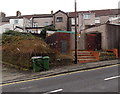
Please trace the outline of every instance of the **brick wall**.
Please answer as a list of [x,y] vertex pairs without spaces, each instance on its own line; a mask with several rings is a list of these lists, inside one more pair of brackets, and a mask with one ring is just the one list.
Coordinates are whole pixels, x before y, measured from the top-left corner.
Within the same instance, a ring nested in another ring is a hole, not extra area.
[[[52,35],[46,38],[46,42],[53,48],[57,51],[61,53],[63,52],[61,51],[65,48],[62,47],[62,43],[60,42],[65,41],[67,42],[66,53],[64,54],[66,54],[70,53],[70,34],[68,33],[63,33],[59,32],[61,33],[58,32],[56,33],[55,33]],[[65,45],[64,44],[64,46],[65,46]]]

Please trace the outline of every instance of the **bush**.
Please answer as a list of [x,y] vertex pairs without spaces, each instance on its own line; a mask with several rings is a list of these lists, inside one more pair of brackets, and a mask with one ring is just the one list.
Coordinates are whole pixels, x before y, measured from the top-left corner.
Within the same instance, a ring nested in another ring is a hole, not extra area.
[[3,33],[3,38],[2,43],[3,41],[2,52],[2,59],[3,61],[9,63],[7,64],[11,64],[17,66],[21,69],[21,68],[30,69],[31,67],[31,57],[34,56],[49,56],[50,58],[50,66],[51,68],[60,66],[64,66],[67,65],[72,64],[73,59],[74,58],[66,55],[61,55],[55,52],[54,49],[52,49],[42,40],[41,39],[34,36],[30,34],[26,33],[22,33],[14,31],[11,31]]
[[2,42],[3,44],[8,43],[19,42],[17,41],[24,40],[29,40],[38,39],[38,38],[29,33],[23,33],[15,31],[8,31],[4,33],[3,32],[2,38]]
[[53,50],[51,49],[50,48],[46,43],[39,38],[36,37],[32,35],[27,33],[23,33],[14,31],[9,31],[4,33],[3,32],[3,37],[2,44],[3,42],[2,53],[2,60],[8,63],[19,66],[20,67],[29,69],[31,65],[31,64],[30,60],[32,56],[36,56],[38,55],[40,56],[52,54],[52,53],[55,54]]

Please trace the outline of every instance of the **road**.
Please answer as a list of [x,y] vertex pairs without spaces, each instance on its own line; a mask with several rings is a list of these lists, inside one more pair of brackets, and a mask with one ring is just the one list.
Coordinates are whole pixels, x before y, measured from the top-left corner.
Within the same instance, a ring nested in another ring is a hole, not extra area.
[[41,78],[29,80],[28,81],[24,81],[16,83],[12,83],[4,85],[2,87],[3,92],[41,92],[45,94],[50,94],[54,92],[118,92],[118,81],[119,77],[118,70],[118,66],[114,65],[115,66],[111,66],[102,68],[91,69],[86,71],[78,71],[65,74],[62,74],[54,76]]

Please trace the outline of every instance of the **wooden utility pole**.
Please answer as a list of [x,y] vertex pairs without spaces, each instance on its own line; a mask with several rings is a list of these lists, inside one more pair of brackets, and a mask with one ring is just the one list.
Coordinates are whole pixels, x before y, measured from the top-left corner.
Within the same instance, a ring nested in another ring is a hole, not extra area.
[[75,59],[74,64],[77,64],[78,63],[77,54],[77,14],[76,9],[77,11],[77,4],[76,0],[75,1]]

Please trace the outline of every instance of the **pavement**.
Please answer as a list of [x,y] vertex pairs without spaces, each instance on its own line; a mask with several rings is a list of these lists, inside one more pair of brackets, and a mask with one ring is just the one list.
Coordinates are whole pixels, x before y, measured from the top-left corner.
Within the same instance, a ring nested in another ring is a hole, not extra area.
[[67,66],[62,66],[57,68],[51,69],[47,71],[38,72],[24,71],[19,70],[5,67],[5,65],[2,66],[2,82],[3,84],[8,83],[22,81],[26,80],[39,78],[44,77],[46,77],[59,74],[71,72],[82,70],[85,70],[94,68],[107,66],[114,65],[120,63],[120,61],[118,60],[109,60],[107,61],[91,62],[90,63],[74,64]]

